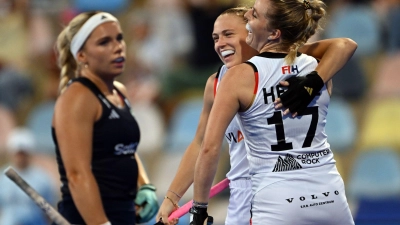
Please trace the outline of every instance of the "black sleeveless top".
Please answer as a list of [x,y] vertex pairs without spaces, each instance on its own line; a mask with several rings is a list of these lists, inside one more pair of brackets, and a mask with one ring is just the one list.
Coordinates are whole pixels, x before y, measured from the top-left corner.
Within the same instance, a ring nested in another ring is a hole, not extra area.
[[[113,105],[102,93],[93,82],[86,78],[82,77],[71,80],[70,83],[79,82],[88,87],[99,100],[102,106],[102,114],[99,120],[95,122],[93,131],[92,150],[92,161],[91,168],[100,190],[102,200],[113,199],[127,200],[136,198],[138,174],[138,167],[137,162],[134,156],[140,139],[140,131],[137,122],[130,111],[130,104],[126,98],[119,90],[115,88],[124,100],[125,104],[125,108],[119,108]],[[71,200],[72,198],[69,188],[65,170],[61,157],[54,127],[52,127],[52,134],[56,149],[56,156],[62,185],[61,190],[63,200]]]

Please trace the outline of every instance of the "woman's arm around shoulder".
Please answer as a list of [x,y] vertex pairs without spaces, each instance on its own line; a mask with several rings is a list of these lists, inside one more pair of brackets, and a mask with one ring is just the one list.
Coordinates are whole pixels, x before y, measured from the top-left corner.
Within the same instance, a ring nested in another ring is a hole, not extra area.
[[357,43],[349,38],[332,38],[330,39],[326,39],[310,43],[307,43],[298,50],[301,52],[310,55],[320,60],[319,64],[315,69],[325,83],[331,79],[350,59],[356,50],[357,48]]

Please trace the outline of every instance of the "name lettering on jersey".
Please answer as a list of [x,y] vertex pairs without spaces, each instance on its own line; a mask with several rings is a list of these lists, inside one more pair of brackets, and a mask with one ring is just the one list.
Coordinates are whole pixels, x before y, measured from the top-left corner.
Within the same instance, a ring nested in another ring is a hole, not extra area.
[[328,155],[331,153],[330,149],[326,149],[318,152],[302,154],[295,156],[295,157],[289,154],[286,154],[285,159],[280,156],[279,156],[272,172],[278,172],[294,170],[301,169],[303,168],[301,164],[307,164],[305,165],[314,164],[318,164],[321,157]]
[[297,155],[297,159],[301,160],[302,164],[315,164],[320,163],[319,161],[320,157],[328,155],[330,152],[330,150],[328,149],[322,151],[313,153],[308,153],[300,155]]
[[299,73],[298,66],[296,65],[286,65],[288,66],[283,66],[281,67],[282,71],[283,76],[284,75],[289,74],[297,74]]
[[[281,94],[285,92],[285,89],[283,89],[283,86],[279,84],[278,86],[272,87],[268,90],[265,88],[262,89],[264,98],[264,103],[266,104],[273,103],[277,97],[278,98],[279,98]],[[272,101],[267,101],[270,99]]]
[[[302,202],[306,200],[318,201],[320,202],[315,202],[308,204],[304,204],[300,205],[300,208],[305,208],[310,207],[317,206],[334,203],[334,200],[319,201],[322,199],[325,199],[329,197],[330,196],[330,192],[323,192],[319,194],[313,194],[306,197],[307,196],[302,196],[298,197],[298,200],[300,200]],[[297,198],[287,198],[289,199],[284,199],[289,203],[293,203]],[[333,192],[336,196],[340,194],[339,191],[336,190]]]
[[116,145],[114,149],[114,154],[117,155],[128,155],[136,153],[137,148],[138,144],[138,142],[134,143],[132,143],[128,145],[126,145],[122,143]]
[[245,139],[244,138],[244,137],[241,131],[239,129],[237,132],[236,138],[235,135],[233,132],[230,132],[225,135],[229,143],[233,142],[232,141],[236,143],[240,142]]

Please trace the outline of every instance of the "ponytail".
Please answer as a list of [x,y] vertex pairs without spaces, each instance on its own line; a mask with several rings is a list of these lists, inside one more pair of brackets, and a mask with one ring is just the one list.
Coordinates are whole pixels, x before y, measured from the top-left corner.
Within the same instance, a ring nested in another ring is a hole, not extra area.
[[67,85],[70,80],[79,76],[79,66],[76,61],[72,54],[70,49],[71,47],[71,41],[74,36],[79,30],[86,21],[92,16],[99,12],[86,12],[80,14],[70,21],[69,25],[63,29],[57,38],[56,46],[56,50],[58,54],[58,60],[57,62],[61,72],[60,72],[59,95],[66,89]]

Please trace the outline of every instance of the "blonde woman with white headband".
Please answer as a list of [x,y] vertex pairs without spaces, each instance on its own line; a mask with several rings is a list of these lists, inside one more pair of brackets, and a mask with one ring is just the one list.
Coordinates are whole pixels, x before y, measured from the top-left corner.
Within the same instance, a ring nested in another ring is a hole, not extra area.
[[56,149],[57,161],[62,184],[61,188],[62,198],[58,205],[58,210],[71,224],[106,225],[125,225],[148,222],[157,213],[158,205],[154,186],[150,183],[143,166],[136,151],[140,140],[140,132],[137,122],[130,112],[130,106],[124,85],[114,80],[124,71],[126,47],[119,22],[113,15],[103,12],[87,12],[77,15],[59,35],[57,41],[58,63],[61,70],[59,96],[56,103],[52,126],[52,133]]

